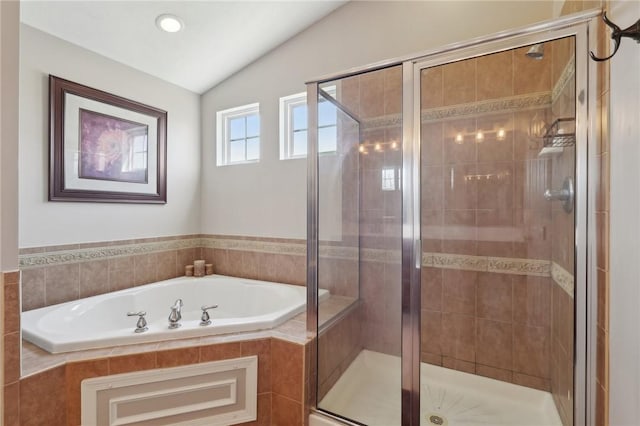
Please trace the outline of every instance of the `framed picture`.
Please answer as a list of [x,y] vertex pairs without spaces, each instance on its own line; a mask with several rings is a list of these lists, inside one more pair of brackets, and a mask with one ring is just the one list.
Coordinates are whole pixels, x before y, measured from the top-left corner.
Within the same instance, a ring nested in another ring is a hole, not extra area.
[[166,137],[167,115],[165,111],[50,75],[49,79],[50,123],[50,154],[49,201],[57,201],[135,203],[166,203]]

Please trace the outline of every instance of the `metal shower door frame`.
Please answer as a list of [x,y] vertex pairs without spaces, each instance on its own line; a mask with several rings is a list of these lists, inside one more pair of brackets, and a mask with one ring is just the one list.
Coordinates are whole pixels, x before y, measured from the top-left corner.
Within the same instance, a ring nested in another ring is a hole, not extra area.
[[[589,110],[595,110],[594,79],[589,80],[589,75],[595,75],[595,66],[588,60],[589,45],[593,44],[595,28],[591,13],[581,19],[568,23],[563,20],[554,21],[515,33],[499,35],[492,39],[481,40],[466,47],[456,47],[403,63],[405,69],[412,68],[412,75],[407,71],[405,75],[403,98],[412,100],[412,108],[403,110],[403,121],[407,127],[402,135],[408,135],[412,129],[411,139],[405,139],[403,143],[410,146],[405,154],[417,157],[418,161],[406,161],[405,165],[412,165],[415,169],[410,173],[413,189],[412,193],[403,193],[403,207],[417,209],[403,224],[403,248],[414,238],[412,246],[417,250],[421,245],[415,234],[420,232],[420,160],[421,120],[420,101],[421,71],[428,68],[566,37],[575,36],[576,121],[576,147],[575,170],[576,189],[575,214],[575,241],[574,280],[575,285],[574,378],[574,425],[595,425],[595,355],[596,295],[595,290],[597,282],[593,264],[595,258],[591,252],[595,241],[594,225],[587,220],[594,208],[593,173],[589,176],[590,150],[595,150],[594,143],[596,137],[593,117],[589,117]],[[405,380],[412,380],[410,401],[419,405],[419,394],[420,370],[414,366],[406,366],[403,359],[403,405],[405,401]],[[414,268],[419,272],[410,282],[403,282],[403,288],[411,288],[420,297],[419,289],[421,274],[416,255],[405,263],[405,257],[403,252],[403,279],[405,269]],[[412,348],[411,356],[419,360],[420,354],[420,306],[406,316],[411,317],[418,337],[417,346]],[[413,408],[407,420],[403,410],[403,426],[416,426],[420,424],[419,409]],[[403,357],[411,355],[403,348]],[[403,300],[403,320],[405,305]]]
[[[594,218],[597,161],[593,155],[598,136],[598,124],[595,112],[596,98],[596,64],[588,59],[589,48],[596,48],[596,19],[602,12],[595,9],[536,24],[434,49],[409,56],[392,59],[307,81],[308,127],[307,187],[307,329],[313,352],[317,354],[318,309],[318,208],[317,108],[319,84],[402,64],[403,79],[402,126],[403,148],[402,197],[402,426],[420,426],[420,289],[422,255],[420,228],[420,71],[425,68],[511,49],[521,46],[569,36],[576,36],[576,94],[584,93],[581,103],[576,103],[576,196],[575,233],[575,302],[574,425],[595,425],[597,276],[595,258],[596,236]],[[317,401],[308,400],[311,411],[327,415],[316,407]],[[311,357],[316,366],[311,371],[317,370],[317,357]],[[310,386],[316,386],[315,379],[311,377]]]

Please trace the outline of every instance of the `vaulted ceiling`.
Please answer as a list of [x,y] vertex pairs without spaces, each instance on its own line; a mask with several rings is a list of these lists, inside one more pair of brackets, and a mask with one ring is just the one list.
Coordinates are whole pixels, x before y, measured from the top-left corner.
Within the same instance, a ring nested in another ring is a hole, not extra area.
[[[299,0],[277,1],[82,1],[45,1],[23,0],[21,4],[21,21],[26,24],[82,47],[197,93],[203,93],[344,4],[345,0],[329,1],[311,1]],[[157,16],[168,13],[178,16],[184,23],[184,29],[176,33],[167,33],[160,30],[155,23]]]

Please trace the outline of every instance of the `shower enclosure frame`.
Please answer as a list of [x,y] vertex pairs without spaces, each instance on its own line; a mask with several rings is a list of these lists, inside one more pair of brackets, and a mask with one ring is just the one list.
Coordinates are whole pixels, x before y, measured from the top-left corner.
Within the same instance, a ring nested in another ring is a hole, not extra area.
[[[318,336],[318,181],[317,118],[319,85],[330,81],[353,76],[402,64],[402,265],[401,276],[402,310],[402,368],[402,426],[416,426],[420,425],[420,296],[421,274],[420,203],[420,74],[422,69],[564,37],[575,36],[576,116],[576,152],[575,165],[576,191],[574,280],[575,284],[574,425],[595,425],[597,294],[595,211],[595,190],[598,180],[595,148],[598,137],[598,121],[595,113],[597,69],[596,63],[588,59],[588,52],[596,48],[597,18],[603,11],[595,9],[536,24],[438,48],[407,57],[394,59],[307,81],[308,128],[307,189],[307,331],[312,338]],[[311,411],[334,417],[316,407],[317,400],[308,400]],[[316,386],[315,377],[310,377],[310,386]],[[317,352],[317,337],[311,349]]]

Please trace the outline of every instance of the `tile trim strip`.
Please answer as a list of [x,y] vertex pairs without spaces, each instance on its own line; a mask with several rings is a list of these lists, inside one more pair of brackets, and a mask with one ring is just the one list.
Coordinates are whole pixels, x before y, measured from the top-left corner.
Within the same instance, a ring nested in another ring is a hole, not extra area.
[[575,285],[574,276],[569,272],[555,262],[551,262],[551,276],[556,283],[572,298],[574,298],[574,291]]
[[[279,242],[228,238],[202,237],[200,238],[174,239],[163,241],[143,243],[137,243],[69,250],[63,250],[20,255],[20,269],[28,269],[40,267],[82,262],[158,252],[202,247],[214,249],[246,251],[285,255],[306,256],[306,244],[303,239],[298,242]],[[557,264],[548,260],[509,258],[424,252],[422,258],[422,265],[427,267],[536,276],[551,277],[573,298],[574,279],[572,275]],[[399,250],[372,249],[362,249],[359,254],[357,248],[328,245],[321,245],[320,250],[320,257],[350,260],[358,260],[359,255],[362,260],[367,261],[389,263],[399,263],[401,256]]]
[[[552,105],[553,96],[557,97],[559,93],[571,76],[565,71],[560,82],[563,86],[555,86],[554,92],[548,91],[508,97],[497,99],[467,103],[450,106],[433,108],[422,110],[421,115],[421,122],[452,119],[471,115],[504,113],[522,111],[544,107],[548,107]],[[368,119],[363,120],[362,126],[363,130],[368,130],[389,127],[396,127],[402,125],[402,118],[401,114],[391,114],[385,116]]]
[[543,276],[547,277],[550,276],[550,266],[548,260],[508,258],[451,254],[431,253],[423,253],[422,262],[423,266],[446,269],[452,269],[485,272],[502,273],[521,275]]
[[188,238],[186,239],[174,239],[163,241],[143,243],[137,243],[97,247],[66,250],[59,250],[47,252],[19,255],[19,266],[21,270],[39,267],[84,262],[95,260],[114,258],[173,250],[196,248],[201,246],[201,238]]

